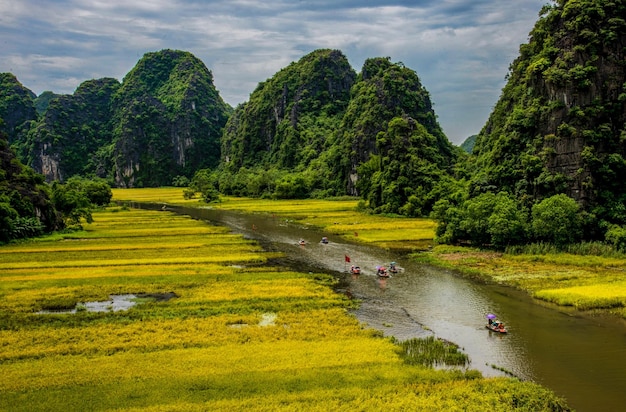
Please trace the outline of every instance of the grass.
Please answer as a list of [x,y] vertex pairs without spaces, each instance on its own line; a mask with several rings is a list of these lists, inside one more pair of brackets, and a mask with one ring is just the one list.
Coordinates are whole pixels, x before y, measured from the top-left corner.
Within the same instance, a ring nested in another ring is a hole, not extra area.
[[[219,228],[166,212],[126,210],[118,207],[94,213],[94,223],[84,225],[84,231],[0,247],[0,411],[97,411],[312,410],[508,410],[566,410],[563,401],[542,386],[506,378],[482,379],[477,371],[443,370],[405,363],[398,353],[398,345],[363,327],[346,310],[354,304],[332,290],[333,279],[323,274],[301,273],[265,265],[273,255],[262,251],[256,244]],[[175,296],[169,300],[140,299],[138,305],[126,311],[90,312],[84,309],[72,314],[38,314],[42,308],[79,307],[85,302],[108,299],[111,294],[160,294]]]
[[602,311],[626,318],[626,284],[623,279],[626,268],[626,257],[618,255],[583,255],[563,252],[538,254],[531,253],[523,254],[498,253],[476,249],[439,245],[430,252],[413,255],[415,258],[424,262],[446,267],[476,278],[514,286],[527,291],[536,298],[562,306],[570,306],[580,310],[589,310]]

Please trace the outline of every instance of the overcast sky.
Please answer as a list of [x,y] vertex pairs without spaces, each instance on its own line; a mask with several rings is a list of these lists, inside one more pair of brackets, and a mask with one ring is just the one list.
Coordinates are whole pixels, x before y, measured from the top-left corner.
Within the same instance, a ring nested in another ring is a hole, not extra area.
[[23,85],[38,94],[48,89],[56,93],[73,93],[82,81],[96,78],[113,77],[122,80],[144,54],[168,48],[189,51],[202,60],[213,73],[215,85],[223,99],[233,107],[247,100],[259,82],[266,80],[288,64],[319,48],[339,49],[346,55],[354,69],[359,73],[365,59],[371,57],[390,57],[392,62],[400,62],[417,73],[423,85],[430,93],[439,121],[450,141],[459,145],[467,137],[480,131],[500,95],[510,63],[517,57],[520,44],[525,43],[542,7],[549,0],[169,0],[0,0],[0,72],[12,72]]

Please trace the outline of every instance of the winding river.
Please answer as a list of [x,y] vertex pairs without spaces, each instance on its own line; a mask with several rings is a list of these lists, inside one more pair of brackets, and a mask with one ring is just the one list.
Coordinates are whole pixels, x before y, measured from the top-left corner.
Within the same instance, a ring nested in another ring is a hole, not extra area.
[[[525,293],[503,286],[479,284],[444,270],[417,263],[379,248],[349,242],[301,225],[264,215],[253,215],[210,209],[172,207],[167,209],[216,224],[228,226],[235,232],[257,240],[268,250],[284,252],[285,258],[279,262],[299,270],[331,273],[340,279],[338,290],[361,302],[360,307],[354,313],[359,320],[371,327],[402,340],[431,334],[458,344],[471,360],[470,367],[481,371],[484,376],[512,375],[537,382],[553,390],[578,411],[626,411],[626,322],[603,316],[589,317],[565,308],[557,308],[532,299]],[[485,313],[494,312],[506,323],[509,333],[503,336],[485,329]],[[374,267],[396,260],[402,271],[388,279],[378,279]],[[357,277],[349,274],[345,256],[363,269]],[[319,243],[322,236],[329,236],[329,244]],[[148,208],[160,208],[155,205],[133,205]],[[308,243],[304,246],[297,245],[300,238]]]

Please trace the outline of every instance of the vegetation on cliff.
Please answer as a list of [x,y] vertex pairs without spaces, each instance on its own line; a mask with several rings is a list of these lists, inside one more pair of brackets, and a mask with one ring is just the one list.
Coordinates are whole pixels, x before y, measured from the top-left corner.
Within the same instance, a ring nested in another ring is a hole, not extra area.
[[61,222],[51,200],[50,189],[46,183],[43,176],[34,172],[32,168],[23,165],[9,146],[7,135],[0,131],[0,244],[15,239],[36,236],[53,230],[60,226]]
[[176,50],[163,50],[155,53],[147,53],[125,77],[119,90],[115,95],[113,101],[114,112],[112,122],[113,139],[109,150],[113,164],[112,177],[116,186],[125,187],[162,186],[171,184],[174,176],[181,175],[190,177],[199,169],[217,167],[220,156],[220,140],[223,128],[232,110],[222,99],[213,84],[212,74],[202,62],[190,53]]
[[0,119],[4,120],[0,124],[0,132],[6,133],[10,145],[22,138],[28,129],[30,122],[37,119],[37,112],[35,108],[33,100],[36,97],[34,93],[22,85],[14,75],[10,73],[0,73]]
[[[512,63],[507,83],[487,123],[479,135],[473,150],[474,155],[467,164],[468,179],[462,190],[439,204],[437,216],[442,222],[439,232],[440,239],[447,242],[468,240],[475,245],[521,243],[538,240],[546,240],[557,243],[577,241],[581,239],[602,239],[621,230],[626,223],[626,182],[618,177],[626,174],[626,72],[625,68],[626,20],[626,4],[622,1],[583,0],[579,1],[560,0],[544,7],[527,43],[520,47],[520,56]],[[539,223],[534,220],[545,201],[550,203],[551,213],[568,233],[567,240],[555,232],[548,234],[541,225],[552,221],[544,218]],[[488,232],[501,231],[503,223],[513,227],[506,236],[497,239]],[[526,220],[531,224],[526,228],[521,227]]]

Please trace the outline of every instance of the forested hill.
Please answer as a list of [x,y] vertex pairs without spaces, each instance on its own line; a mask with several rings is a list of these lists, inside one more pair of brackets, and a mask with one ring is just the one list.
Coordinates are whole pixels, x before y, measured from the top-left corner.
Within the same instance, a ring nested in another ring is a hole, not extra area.
[[5,132],[10,144],[20,139],[24,132],[24,128],[28,127],[29,122],[37,119],[37,112],[35,108],[34,101],[36,97],[34,93],[22,85],[14,75],[10,73],[0,73],[0,119],[4,120],[0,124],[0,132]]
[[507,83],[495,108],[476,141],[474,149],[477,159],[473,173],[474,194],[495,188],[509,192],[529,205],[558,193],[565,193],[595,217],[613,222],[626,222],[626,138],[626,5],[624,1],[591,0],[571,1],[560,0],[544,7],[527,44],[521,46],[519,57],[512,63]]
[[[9,121],[7,131],[21,158],[49,181],[64,181],[75,175],[104,177],[114,186],[151,186],[170,185],[176,175],[192,176],[197,169],[218,167],[221,132],[232,110],[221,98],[214,86],[212,74],[200,60],[188,52],[171,50],[146,54],[120,83],[117,79],[107,78],[84,81],[72,95],[51,95],[47,91],[38,99],[14,85],[11,89],[3,84],[19,84],[11,74],[3,74],[1,88],[6,91],[0,102],[0,115],[6,115]],[[43,113],[38,117],[35,107],[41,107]],[[2,114],[3,104],[8,108]]]
[[315,50],[258,85],[248,102],[238,107],[228,123],[222,141],[222,166],[212,179],[219,192],[237,195],[291,197],[351,195],[361,195],[369,200],[369,207],[379,212],[419,214],[429,210],[433,203],[415,202],[415,193],[429,193],[441,175],[447,173],[457,154],[439,127],[427,92],[422,86],[416,73],[399,63],[391,63],[388,58],[372,58],[367,60],[358,76],[340,50]]

